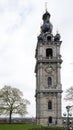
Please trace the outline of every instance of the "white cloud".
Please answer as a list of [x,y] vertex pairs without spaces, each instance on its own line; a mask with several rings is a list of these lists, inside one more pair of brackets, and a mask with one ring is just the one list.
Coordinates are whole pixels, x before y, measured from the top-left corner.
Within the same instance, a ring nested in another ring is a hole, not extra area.
[[[35,64],[35,50],[37,42],[37,35],[39,35],[40,31],[40,24],[43,22],[42,19],[43,12],[45,11],[45,1],[40,0],[0,0],[0,87],[2,87],[7,84],[20,89],[24,92],[24,97],[27,98],[31,101],[31,105],[29,107],[29,112],[31,116],[35,115],[35,100],[34,96],[35,90],[35,76],[34,72]],[[73,17],[72,13],[73,11],[72,4],[73,6],[73,1],[71,0],[60,0],[50,0],[46,0],[48,3],[47,7],[49,11],[51,14],[51,22],[53,25],[53,32],[55,33],[57,29],[59,29],[61,34],[61,39],[63,39],[63,42],[61,48],[61,52],[63,60],[62,69],[62,82],[64,91],[68,86],[73,84],[72,80],[73,74],[72,72],[73,70],[72,64],[71,66],[70,63],[73,63],[73,49],[72,51],[73,43],[73,37],[72,39],[73,31]]]

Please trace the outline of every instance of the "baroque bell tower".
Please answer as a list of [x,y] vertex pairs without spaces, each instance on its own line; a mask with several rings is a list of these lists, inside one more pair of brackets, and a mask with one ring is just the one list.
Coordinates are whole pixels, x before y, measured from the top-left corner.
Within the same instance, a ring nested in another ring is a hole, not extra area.
[[54,36],[52,32],[53,27],[50,21],[50,13],[46,10],[45,14],[43,14],[42,20],[43,18],[43,23],[41,27],[41,32],[37,39],[38,40],[37,43],[35,58],[36,58],[36,65],[35,69],[36,77],[36,95],[35,93],[36,101],[36,120],[37,124],[44,125],[54,125],[61,126],[62,122],[61,111],[61,97],[62,93],[61,76],[61,65],[62,61],[60,53],[60,48],[62,40],[61,42],[60,39],[60,34],[58,33]]

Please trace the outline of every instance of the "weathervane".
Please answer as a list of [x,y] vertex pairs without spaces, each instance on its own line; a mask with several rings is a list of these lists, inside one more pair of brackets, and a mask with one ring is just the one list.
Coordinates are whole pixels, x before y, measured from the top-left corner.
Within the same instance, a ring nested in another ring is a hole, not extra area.
[[58,28],[56,32],[58,35],[59,31]]
[[45,2],[45,9],[47,13],[47,2]]

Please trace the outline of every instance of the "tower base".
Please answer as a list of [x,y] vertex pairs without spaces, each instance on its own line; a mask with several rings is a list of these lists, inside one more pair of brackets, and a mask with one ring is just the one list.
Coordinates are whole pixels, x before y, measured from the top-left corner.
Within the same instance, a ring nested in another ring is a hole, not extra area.
[[36,121],[37,125],[48,126],[62,126],[62,118],[56,119],[54,118],[52,122],[53,123],[49,123],[48,118],[40,118],[36,119]]

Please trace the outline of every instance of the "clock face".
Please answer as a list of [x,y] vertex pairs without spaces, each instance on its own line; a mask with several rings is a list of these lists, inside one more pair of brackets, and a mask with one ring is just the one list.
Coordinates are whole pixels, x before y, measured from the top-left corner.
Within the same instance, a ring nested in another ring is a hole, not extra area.
[[47,73],[51,73],[52,72],[52,68],[53,67],[49,66],[45,68],[45,70]]

